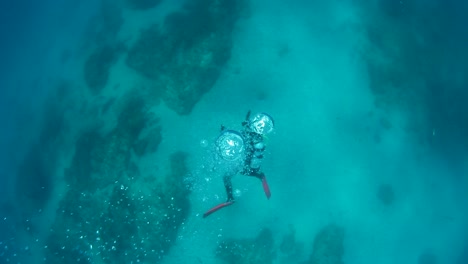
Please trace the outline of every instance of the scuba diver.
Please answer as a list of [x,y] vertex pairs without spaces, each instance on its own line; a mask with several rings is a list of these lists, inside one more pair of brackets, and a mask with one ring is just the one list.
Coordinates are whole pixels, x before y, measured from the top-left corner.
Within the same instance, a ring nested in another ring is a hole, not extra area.
[[223,179],[227,195],[227,201],[212,208],[202,215],[204,218],[224,207],[231,205],[235,202],[231,178],[238,173],[247,176],[255,177],[261,181],[267,200],[271,195],[270,190],[264,173],[260,171],[261,162],[265,148],[264,138],[266,134],[270,133],[274,127],[274,122],[271,116],[265,113],[259,113],[252,117],[250,116],[251,112],[248,111],[246,118],[242,123],[243,128],[242,132],[227,129],[221,125],[221,133],[216,142],[218,154],[225,160],[232,163],[234,169],[229,170],[224,174]]

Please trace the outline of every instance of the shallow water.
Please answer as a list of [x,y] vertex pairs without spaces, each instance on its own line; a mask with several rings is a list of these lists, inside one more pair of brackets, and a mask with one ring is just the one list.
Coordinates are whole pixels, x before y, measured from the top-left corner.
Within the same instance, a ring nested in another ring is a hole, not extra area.
[[[468,8],[454,1],[341,1],[322,3],[271,1],[198,1],[163,1],[143,10],[128,1],[87,3],[80,1],[34,3],[27,1],[1,4],[1,63],[0,116],[3,124],[0,139],[0,263],[135,263],[467,263],[468,129],[467,28],[463,25]],[[265,138],[266,146],[261,169],[265,174],[273,196],[266,200],[260,180],[238,174],[232,178],[236,203],[202,219],[203,212],[227,200],[222,175],[235,166],[216,155],[215,143],[221,127],[240,131],[248,110],[269,113],[274,119],[276,129]]]

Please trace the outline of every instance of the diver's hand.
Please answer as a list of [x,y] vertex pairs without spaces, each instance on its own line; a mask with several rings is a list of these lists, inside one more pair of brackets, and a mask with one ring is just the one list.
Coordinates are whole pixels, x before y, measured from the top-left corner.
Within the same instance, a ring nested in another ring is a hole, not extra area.
[[242,122],[242,126],[244,126],[244,127],[248,125],[250,117],[251,111],[249,110],[246,115],[245,121]]

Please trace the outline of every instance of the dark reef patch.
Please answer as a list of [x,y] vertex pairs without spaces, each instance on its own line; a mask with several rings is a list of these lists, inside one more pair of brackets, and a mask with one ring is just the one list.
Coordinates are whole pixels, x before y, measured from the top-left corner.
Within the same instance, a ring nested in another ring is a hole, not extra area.
[[282,259],[281,263],[297,263],[298,261],[302,256],[304,248],[303,249],[303,244],[297,242],[295,234],[295,230],[291,224],[289,227],[289,232],[287,233],[283,236],[279,246],[279,251],[280,249]]
[[289,231],[283,235],[278,246],[275,242],[275,239],[271,230],[267,228],[261,230],[257,237],[240,239],[227,238],[220,241],[215,251],[216,257],[226,263],[232,264],[281,263],[321,264],[343,264],[345,230],[341,227],[334,224],[329,224],[321,229],[315,236],[312,249],[312,253],[307,257],[305,254],[303,244],[297,241],[295,237],[295,231],[291,225]]
[[416,136],[420,143],[427,144],[448,157],[451,162],[464,162],[457,159],[459,153],[468,151],[468,127],[463,120],[468,119],[468,105],[464,102],[468,96],[466,89],[468,85],[468,52],[466,45],[468,38],[468,28],[462,25],[468,11],[468,5],[460,5],[453,1],[434,1],[430,3],[409,2],[401,3],[389,0],[379,0],[376,5],[363,4],[362,9],[366,19],[366,32],[369,44],[362,52],[366,61],[370,80],[370,86],[375,98],[375,103],[378,107],[386,109],[397,108],[409,113],[410,119],[406,125],[406,130]]
[[15,181],[15,193],[17,206],[21,212],[25,217],[34,214],[43,209],[48,203],[54,189],[54,180],[56,180],[56,168],[62,149],[59,147],[63,144],[64,136],[69,128],[69,124],[65,117],[64,102],[66,102],[65,90],[70,88],[66,82],[60,82],[55,93],[50,96],[47,100],[42,115],[42,121],[38,135],[34,142],[26,153],[23,159],[18,165]]
[[[76,142],[75,153],[70,166],[65,173],[68,190],[60,202],[55,221],[52,226],[45,253],[46,263],[159,263],[168,252],[176,239],[178,230],[185,220],[190,209],[190,204],[188,199],[190,186],[185,183],[184,179],[189,173],[186,163],[187,153],[177,152],[170,156],[168,174],[141,177],[138,166],[132,161],[132,154],[143,133],[147,137],[157,135],[151,148],[156,149],[161,139],[157,119],[148,112],[148,106],[142,95],[130,94],[121,101],[116,125],[113,130],[103,135],[96,129],[83,133]],[[146,134],[141,132],[149,130]]]
[[60,205],[55,223],[53,224],[46,251],[46,256],[48,263],[130,263],[137,260],[149,263],[160,263],[165,254],[169,251],[177,236],[178,229],[185,220],[190,209],[188,197],[189,191],[183,180],[188,173],[186,165],[186,154],[178,152],[170,157],[171,172],[158,183],[153,182],[150,186],[139,177],[135,177],[130,168],[123,168],[122,173],[108,174],[100,174],[103,178],[107,177],[107,184],[103,185],[98,189],[83,186],[79,187],[72,185]]
[[344,241],[344,230],[342,227],[332,224],[331,224],[321,229],[315,237],[313,245],[313,250],[309,260],[303,264],[343,264],[344,246],[343,239]]
[[220,242],[216,250],[216,257],[230,264],[272,264],[276,257],[273,234],[270,229],[263,229],[255,239],[226,239]]
[[48,161],[47,153],[44,153],[40,146],[36,145],[30,149],[23,161],[19,166],[16,181],[16,194],[18,205],[21,206],[22,210],[29,213],[36,212],[44,208],[50,198],[53,186],[52,182],[54,178],[53,168],[54,164]]
[[102,0],[100,4],[99,12],[97,14],[90,22],[88,26],[86,39],[87,39],[86,48],[91,51],[84,63],[83,72],[84,79],[87,85],[93,93],[99,93],[106,85],[109,78],[109,73],[113,65],[117,60],[120,54],[126,49],[121,41],[118,40],[118,34],[124,22],[121,5],[118,1]]
[[109,72],[113,64],[116,62],[121,49],[122,48],[106,45],[101,47],[96,48],[90,55],[86,61],[84,67],[84,77],[87,84],[90,89],[95,93],[99,92],[106,86],[109,76]]
[[87,25],[86,37],[89,43],[86,44],[92,47],[102,47],[108,45],[114,46],[117,42],[118,37],[117,36],[124,22],[123,13],[122,7],[120,1],[104,0],[100,0],[100,7],[98,12],[94,18],[90,20],[89,25]]
[[[97,131],[91,131],[83,133],[77,141],[75,155],[71,167],[65,174],[67,179],[75,188],[82,189],[86,189],[93,192],[112,183],[124,173],[130,164],[131,152],[138,141],[141,132],[145,129],[147,124],[150,120],[147,105],[141,97],[134,95],[129,95],[125,100],[118,118],[118,122],[115,128],[108,134],[104,136],[100,135]],[[160,137],[158,141],[153,143],[156,148],[161,139]]]
[[195,105],[205,93],[209,91],[218,78],[223,67],[230,57],[232,42],[231,36],[235,23],[239,17],[244,2],[240,0],[217,1],[213,0],[193,0],[187,2],[182,10],[169,14],[166,18],[163,25],[153,25],[141,33],[140,37],[130,49],[126,61],[127,65],[144,76],[154,81],[154,93],[160,95],[169,107],[179,114],[184,115],[189,114]]
[[154,153],[157,149],[162,139],[161,128],[162,127],[158,126],[148,131],[144,136],[140,136],[140,137],[133,145],[133,149],[135,153],[138,157],[144,156],[145,154]]

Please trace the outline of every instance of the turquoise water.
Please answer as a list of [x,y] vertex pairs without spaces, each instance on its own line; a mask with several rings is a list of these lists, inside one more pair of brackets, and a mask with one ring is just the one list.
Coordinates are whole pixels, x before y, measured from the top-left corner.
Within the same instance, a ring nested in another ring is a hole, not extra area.
[[[201,0],[43,1],[18,1],[0,2],[0,72],[0,115],[3,126],[0,135],[0,263],[301,263],[371,263],[468,264],[468,175],[468,29],[466,25],[468,6],[456,1],[293,1]],[[263,139],[266,145],[261,165],[272,195],[267,200],[260,180],[239,174],[232,178],[235,203],[203,218],[205,211],[227,200],[222,176],[237,169],[237,163],[221,160],[215,145],[221,126],[241,132],[247,111],[272,115],[276,128]]]

